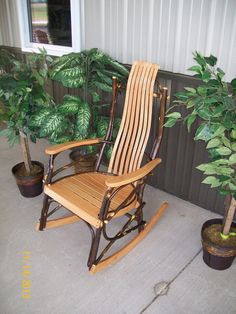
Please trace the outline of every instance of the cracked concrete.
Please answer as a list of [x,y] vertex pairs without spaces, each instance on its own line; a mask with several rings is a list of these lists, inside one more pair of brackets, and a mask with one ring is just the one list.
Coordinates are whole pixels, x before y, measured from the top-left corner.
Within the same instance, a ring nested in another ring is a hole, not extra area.
[[[236,276],[236,261],[231,268],[222,272],[210,269],[202,261],[200,234],[201,226],[204,221],[217,215],[151,187],[147,187],[145,194],[146,205],[145,218],[149,218],[162,201],[168,200],[169,207],[164,215],[148,236],[131,252],[116,264],[93,276],[87,272],[86,264],[90,240],[89,232],[84,224],[78,223],[42,232],[36,232],[34,227],[39,217],[42,201],[42,195],[33,199],[26,199],[20,196],[11,173],[11,167],[19,161],[20,156],[19,147],[9,149],[6,141],[1,139],[0,146],[0,155],[1,159],[0,168],[1,173],[0,208],[1,217],[0,236],[1,257],[0,264],[0,276],[1,280],[0,297],[0,314],[62,314],[67,313],[74,314],[118,314],[122,313],[133,314],[141,313],[182,314],[214,313],[236,314],[235,280]],[[29,299],[21,299],[24,260],[22,251],[30,251],[30,268],[31,294]],[[37,146],[32,146],[32,157],[45,163],[47,159],[43,152],[46,142],[41,140]]]
[[153,289],[155,294],[155,296],[152,300],[140,313],[140,314],[145,313],[148,308],[150,308],[157,299],[162,296],[167,295],[171,285],[182,273],[193,261],[202,251],[202,249],[200,249],[191,259],[176,275],[172,280],[168,282],[162,281],[156,284],[155,285]]

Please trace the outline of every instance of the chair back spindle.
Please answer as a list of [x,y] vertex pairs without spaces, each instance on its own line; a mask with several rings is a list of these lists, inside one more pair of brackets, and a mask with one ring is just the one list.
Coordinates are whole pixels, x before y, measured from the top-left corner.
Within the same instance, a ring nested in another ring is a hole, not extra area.
[[108,169],[108,171],[118,175],[129,173],[139,168],[140,168],[143,157],[149,136],[151,127],[152,116],[153,96],[154,85],[159,67],[157,64],[153,64],[148,62],[136,61],[133,65],[128,80],[123,114],[120,127],[114,146]]

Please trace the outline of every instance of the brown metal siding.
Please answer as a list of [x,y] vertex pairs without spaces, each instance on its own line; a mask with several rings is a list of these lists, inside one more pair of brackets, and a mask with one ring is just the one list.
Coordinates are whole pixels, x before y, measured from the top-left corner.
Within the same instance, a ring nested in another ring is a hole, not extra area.
[[[186,126],[180,123],[169,129],[165,129],[163,140],[160,151],[160,156],[163,161],[162,163],[155,172],[155,174],[151,179],[151,184],[167,192],[175,195],[190,202],[215,212],[222,213],[224,209],[224,197],[220,196],[216,189],[209,188],[209,185],[201,184],[203,177],[202,172],[198,171],[195,167],[200,164],[207,161],[208,156],[205,147],[204,141],[196,142],[193,139],[195,131],[198,125],[198,121],[196,121],[190,133],[187,132]],[[159,75],[159,79],[171,80],[170,98],[172,103],[174,93],[183,90],[184,86],[196,86],[200,83],[197,79],[189,76],[160,71]]]

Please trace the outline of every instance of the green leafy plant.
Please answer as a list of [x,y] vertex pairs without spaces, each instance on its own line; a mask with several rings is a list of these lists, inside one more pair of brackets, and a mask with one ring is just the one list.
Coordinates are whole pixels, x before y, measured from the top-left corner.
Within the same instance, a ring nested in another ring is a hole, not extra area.
[[[197,168],[204,173],[205,177],[202,183],[208,184],[213,188],[218,188],[221,194],[225,195],[229,194],[232,198],[231,205],[231,211],[226,210],[222,234],[225,236],[229,235],[230,226],[232,222],[235,209],[236,187],[236,78],[229,83],[224,82],[223,78],[225,74],[223,70],[216,66],[217,60],[215,56],[204,57],[197,51],[194,55],[194,59],[198,64],[193,66],[189,70],[195,72],[195,76],[203,82],[197,88],[189,87],[185,87],[185,90],[176,94],[176,99],[174,105],[166,115],[167,118],[166,127],[172,127],[178,121],[183,121],[187,126],[189,131],[197,118],[200,124],[196,130],[194,140],[197,141],[204,141],[209,155],[209,161],[198,166]],[[182,114],[178,111],[173,111],[177,106],[182,106],[186,108],[185,114]]]
[[[129,72],[125,67],[104,53],[95,48],[77,53],[72,53],[56,58],[52,64],[50,75],[52,79],[60,82],[63,86],[71,88],[78,88],[80,91],[80,96],[65,95],[62,102],[49,108],[42,110],[33,117],[31,121],[31,126],[40,128],[39,136],[43,137],[47,136],[52,143],[62,143],[68,141],[87,138],[104,137],[108,126],[108,119],[101,114],[101,109],[108,105],[102,103],[101,92],[112,93],[112,76],[116,76],[121,83],[125,83]],[[119,119],[115,122],[115,128],[117,128]],[[91,152],[92,147],[85,148]],[[110,156],[107,150],[107,156]]]
[[0,136],[6,136],[10,145],[13,145],[20,142],[21,145],[25,168],[27,173],[30,173],[32,169],[32,165],[28,143],[28,137],[34,142],[36,141],[37,130],[31,127],[29,123],[32,115],[36,114],[43,106],[47,107],[50,102],[51,98],[45,91],[44,85],[47,78],[48,69],[47,62],[52,61],[46,54],[46,50],[41,50],[41,53],[37,54],[30,54],[26,56],[26,62],[18,58],[14,55],[3,49],[0,49],[0,99],[1,103],[0,116],[0,121],[4,122],[6,127],[0,131]]

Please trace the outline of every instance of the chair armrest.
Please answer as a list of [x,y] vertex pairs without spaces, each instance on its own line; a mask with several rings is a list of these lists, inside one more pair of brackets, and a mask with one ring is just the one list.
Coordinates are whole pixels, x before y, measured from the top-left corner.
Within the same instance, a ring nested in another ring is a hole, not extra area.
[[105,181],[106,185],[109,187],[119,187],[124,185],[129,184],[143,178],[144,177],[152,171],[157,165],[161,163],[161,159],[159,158],[157,158],[149,162],[144,166],[130,173],[127,173],[127,174],[110,177]]
[[74,141],[69,142],[61,144],[54,145],[49,147],[45,149],[45,153],[50,155],[54,155],[71,148],[83,146],[92,145],[100,143],[104,140],[100,138],[95,138],[97,139],[89,139]]

